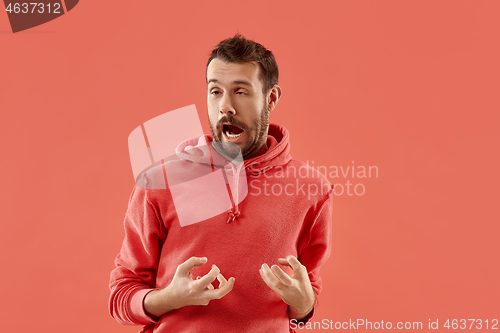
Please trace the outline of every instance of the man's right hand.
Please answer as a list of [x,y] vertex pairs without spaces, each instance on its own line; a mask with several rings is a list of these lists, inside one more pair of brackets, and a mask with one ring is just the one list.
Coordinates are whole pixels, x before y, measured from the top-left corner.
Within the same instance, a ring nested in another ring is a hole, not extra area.
[[[220,299],[231,291],[234,285],[235,278],[233,276],[228,280],[225,279],[216,265],[212,265],[211,270],[204,276],[194,279],[190,272],[193,267],[203,265],[207,262],[207,257],[191,257],[183,263],[178,266],[171,283],[167,287],[149,292],[144,299],[144,310],[152,317],[158,317],[172,310],[191,305],[208,305],[211,300],[216,299]],[[219,287],[215,290],[212,283],[217,278],[219,282]]]

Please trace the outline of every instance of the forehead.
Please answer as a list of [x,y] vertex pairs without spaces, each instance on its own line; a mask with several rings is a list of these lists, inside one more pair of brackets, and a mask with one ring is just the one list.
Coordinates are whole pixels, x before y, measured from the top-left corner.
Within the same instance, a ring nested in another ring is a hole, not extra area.
[[258,63],[253,61],[251,62],[241,62],[237,63],[224,61],[219,59],[213,59],[207,67],[207,84],[216,79],[218,84],[227,85],[240,81],[245,81],[250,83],[256,88],[261,85],[259,74],[260,67]]

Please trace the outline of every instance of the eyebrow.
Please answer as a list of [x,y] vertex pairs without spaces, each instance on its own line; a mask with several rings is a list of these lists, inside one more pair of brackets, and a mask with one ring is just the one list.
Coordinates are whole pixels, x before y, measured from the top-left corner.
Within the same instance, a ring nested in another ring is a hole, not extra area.
[[[230,82],[233,84],[239,84],[246,85],[252,87],[252,84],[247,81],[241,80],[237,80]],[[220,82],[216,79],[210,79],[207,83],[207,85],[211,83],[216,83]]]

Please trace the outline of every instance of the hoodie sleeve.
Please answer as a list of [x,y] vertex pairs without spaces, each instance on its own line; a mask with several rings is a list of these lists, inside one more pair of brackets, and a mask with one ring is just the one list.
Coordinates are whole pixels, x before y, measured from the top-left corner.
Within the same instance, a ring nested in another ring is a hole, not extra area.
[[124,221],[125,236],[121,250],[115,261],[116,268],[111,272],[109,288],[110,287],[109,311],[112,317],[122,324],[132,324],[145,325],[157,322],[147,315],[143,307],[143,301],[147,293],[154,289],[156,285],[156,277],[162,241],[166,236],[160,216],[148,196],[148,190],[135,185],[129,200],[128,207]]
[[318,297],[322,289],[322,282],[319,273],[320,268],[326,261],[329,257],[331,252],[331,243],[332,235],[331,230],[332,218],[332,200],[333,186],[331,186],[322,202],[320,202],[319,207],[310,227],[308,234],[303,236],[309,238],[309,242],[304,242],[298,253],[299,257],[298,259],[307,269],[311,284],[316,295],[316,299],[313,311],[301,322],[306,322],[313,318],[316,309],[318,305]]

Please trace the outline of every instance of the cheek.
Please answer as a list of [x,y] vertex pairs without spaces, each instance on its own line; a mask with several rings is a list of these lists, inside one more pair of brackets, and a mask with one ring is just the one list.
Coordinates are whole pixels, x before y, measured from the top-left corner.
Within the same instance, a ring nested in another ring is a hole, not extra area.
[[214,102],[209,100],[207,103],[207,107],[208,113],[210,119],[217,119],[218,109]]
[[207,98],[207,106],[210,112],[211,109],[213,109],[214,102],[213,101],[210,97],[209,95]]
[[209,121],[211,126],[215,127],[217,123],[218,120],[216,116],[215,116],[209,112],[208,115]]
[[257,126],[257,122],[260,122],[261,116],[261,114],[262,102],[261,102],[257,100],[246,100],[248,101],[243,101],[239,106],[239,110],[240,110],[244,111],[239,113],[243,118],[244,116],[245,121],[248,125],[252,127],[256,127]]
[[259,100],[255,98],[246,98],[239,101],[238,101],[241,107],[243,107],[247,109],[256,109],[258,105],[259,107],[260,105]]
[[210,94],[207,94],[207,105],[210,107],[214,108],[218,106],[218,99],[214,96]]

